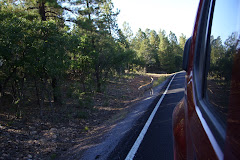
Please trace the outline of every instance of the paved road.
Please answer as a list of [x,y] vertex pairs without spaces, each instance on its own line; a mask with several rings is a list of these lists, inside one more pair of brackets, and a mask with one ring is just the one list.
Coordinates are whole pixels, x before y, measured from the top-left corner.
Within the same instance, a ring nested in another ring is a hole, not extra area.
[[[143,139],[140,144],[139,148],[137,150],[133,159],[136,160],[160,160],[158,159],[165,160],[169,160],[173,159],[173,147],[172,124],[172,113],[174,108],[183,97],[184,95],[184,80],[185,72],[181,72],[176,75],[168,89],[168,90],[157,111]],[[107,159],[125,159],[141,131],[147,120],[152,111],[150,113],[146,113],[145,118],[144,115],[141,121],[132,128],[133,132],[128,134],[122,142],[118,146],[115,150]],[[153,109],[155,107],[156,103],[152,106]]]

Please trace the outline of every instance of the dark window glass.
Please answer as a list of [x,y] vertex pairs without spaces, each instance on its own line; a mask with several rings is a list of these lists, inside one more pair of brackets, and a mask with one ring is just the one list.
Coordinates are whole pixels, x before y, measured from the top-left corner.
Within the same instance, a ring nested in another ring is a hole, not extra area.
[[234,54],[236,54],[238,46],[240,29],[240,16],[239,12],[240,8],[240,0],[216,0],[215,7],[213,15],[212,26],[210,40],[210,45],[211,49],[210,54],[210,66],[208,71],[207,84],[207,98],[210,103],[211,108],[213,109],[216,116],[221,119],[221,121],[225,126],[227,115],[229,102],[229,98],[231,87],[231,80],[233,61]]

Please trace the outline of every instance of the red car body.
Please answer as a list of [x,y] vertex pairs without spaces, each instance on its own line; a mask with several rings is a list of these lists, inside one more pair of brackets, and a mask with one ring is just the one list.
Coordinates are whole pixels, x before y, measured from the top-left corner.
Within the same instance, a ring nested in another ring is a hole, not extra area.
[[[226,124],[222,126],[210,109],[208,109],[208,103],[205,103],[204,96],[204,92],[206,77],[207,75],[205,69],[201,69],[204,71],[198,71],[198,68],[205,68],[208,62],[207,56],[201,58],[203,45],[205,45],[205,49],[208,50],[207,44],[208,38],[204,40],[204,35],[208,35],[208,32],[212,26],[211,23],[211,19],[214,18],[214,11],[215,3],[218,3],[218,0],[200,0],[199,6],[195,22],[194,30],[192,36],[186,44],[185,47],[184,52],[188,52],[184,55],[185,61],[183,67],[186,71],[185,90],[185,94],[183,99],[176,107],[173,113],[173,126],[174,148],[174,159],[219,159],[240,159],[240,56],[239,37],[236,42],[236,46],[232,62],[231,75],[231,82],[227,115]],[[199,59],[195,57],[199,55]],[[200,87],[198,86],[200,82]]]

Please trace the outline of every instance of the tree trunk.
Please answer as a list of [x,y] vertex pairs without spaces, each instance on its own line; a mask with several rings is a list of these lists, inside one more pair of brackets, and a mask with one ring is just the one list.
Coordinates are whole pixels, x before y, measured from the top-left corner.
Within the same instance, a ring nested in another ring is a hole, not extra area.
[[86,87],[84,79],[82,82],[83,91],[86,92]]
[[43,117],[43,113],[44,101],[44,90],[42,87],[41,91],[41,95],[40,106],[40,119],[44,118]]
[[0,83],[0,106],[2,106],[2,98],[3,94],[2,85]]
[[44,91],[46,90],[46,86],[44,82],[44,79],[41,79],[40,82],[41,83],[40,86],[41,87],[40,90],[40,118],[43,119],[43,114],[44,104],[45,96]]
[[46,13],[45,6],[45,2],[40,2],[39,5],[39,13],[41,17],[42,21],[46,21]]
[[1,96],[4,96],[5,92],[5,89],[9,81],[16,72],[17,68],[15,67],[13,70],[5,80],[4,81],[2,86],[1,84]]
[[52,94],[50,89],[48,89],[47,84],[47,79],[45,79],[44,85],[46,86],[46,90],[48,97],[50,108],[50,109],[52,113],[52,116],[54,111],[53,109],[52,98]]
[[[87,9],[90,10],[89,8],[90,8],[89,4],[89,0],[86,1],[87,7]],[[89,11],[88,15],[88,19],[91,20],[91,13]]]
[[96,82],[97,88],[97,92],[101,92],[101,78],[99,68],[96,64],[95,70]]
[[39,89],[38,88],[36,79],[34,78],[35,87],[36,91],[37,101],[38,99],[38,104],[40,107],[40,102]]
[[[57,79],[54,77],[52,78],[52,82],[53,94],[54,102],[61,102],[61,98],[58,97],[58,92],[59,92]],[[41,2],[40,4],[39,2],[39,13],[41,17],[42,21],[46,21],[46,13],[45,2]]]
[[58,96],[56,95],[58,95],[57,84],[57,80],[54,76],[52,79],[53,96],[54,102],[59,102]]

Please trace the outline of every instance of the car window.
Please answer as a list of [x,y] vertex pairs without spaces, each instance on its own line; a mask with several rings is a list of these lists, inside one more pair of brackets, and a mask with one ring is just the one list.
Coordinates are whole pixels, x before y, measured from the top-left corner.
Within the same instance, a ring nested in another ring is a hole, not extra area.
[[207,100],[210,104],[210,106],[214,111],[213,113],[221,120],[221,124],[226,125],[227,112],[228,112],[229,97],[231,88],[231,79],[234,55],[237,53],[237,48],[239,47],[240,25],[240,12],[239,14],[240,6],[240,1],[236,0],[216,0],[215,5],[212,22],[212,25],[210,39],[210,62],[208,70],[207,83],[207,87],[206,96]]

